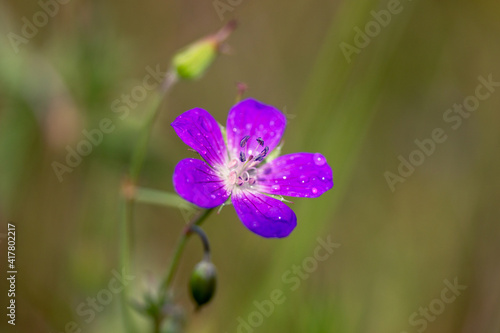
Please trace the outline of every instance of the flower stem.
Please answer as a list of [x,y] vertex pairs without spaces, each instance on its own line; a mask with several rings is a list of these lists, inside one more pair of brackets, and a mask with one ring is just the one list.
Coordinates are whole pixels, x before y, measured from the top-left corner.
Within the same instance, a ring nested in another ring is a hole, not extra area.
[[[171,72],[168,72],[159,89],[155,91],[149,103],[149,112],[132,155],[129,174],[122,191],[125,198],[121,208],[122,214],[120,226],[120,259],[122,268],[127,274],[130,273],[131,234],[130,230],[133,225],[134,197],[135,187],[143,165],[145,158],[154,123],[161,109],[160,104],[172,87],[177,81],[176,75]],[[134,333],[137,331],[133,322],[129,305],[129,289],[125,284],[121,298],[122,305],[123,322],[127,332]]]
[[[121,212],[120,235],[120,264],[125,274],[130,274],[130,234],[131,220],[133,213],[133,205],[130,205],[128,200],[125,198],[121,200],[120,208]],[[132,319],[132,314],[128,303],[129,297],[129,290],[125,284],[120,298],[121,302],[123,322],[125,327],[125,331],[131,333],[137,332],[135,325]]]
[[150,109],[151,111],[148,116],[143,127],[132,155],[131,166],[129,172],[130,180],[135,184],[140,174],[145,158],[153,127],[161,109],[160,104],[164,98],[177,81],[177,76],[170,72],[168,72],[161,86],[154,94],[150,103]]
[[179,263],[179,261],[185,246],[188,238],[192,233],[191,227],[201,225],[214,209],[213,208],[203,210],[192,220],[188,224],[185,228],[180,238],[174,251],[174,254],[166,273],[164,280],[160,287],[160,299],[163,299],[165,293],[169,288],[172,282]]
[[191,233],[195,233],[199,236],[203,246],[204,253],[203,260],[208,261],[210,261],[211,254],[210,249],[208,238],[204,232],[200,227],[196,225],[192,225],[189,232]]

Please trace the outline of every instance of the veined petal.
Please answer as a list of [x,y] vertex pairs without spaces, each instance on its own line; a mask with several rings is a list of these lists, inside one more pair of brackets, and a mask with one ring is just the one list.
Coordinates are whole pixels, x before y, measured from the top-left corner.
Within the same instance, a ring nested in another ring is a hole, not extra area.
[[333,178],[332,171],[324,156],[318,153],[296,153],[279,157],[259,168],[254,189],[260,192],[279,195],[298,197],[317,197],[333,187]]
[[183,142],[195,150],[212,166],[220,165],[226,162],[227,156],[227,152],[218,122],[208,112],[200,108],[196,108],[185,112],[177,117],[171,125]]
[[173,180],[174,188],[179,195],[186,200],[198,206],[205,208],[212,208],[220,205],[226,201],[230,194],[225,189],[224,181],[203,161],[196,159],[184,159],[178,163],[174,171]]
[[[238,158],[240,150],[247,156],[251,155],[255,156],[263,150],[268,145],[270,153],[279,143],[286,128],[286,118],[284,114],[274,107],[262,103],[253,99],[246,99],[237,104],[230,110],[227,121],[227,132],[228,148],[232,158]],[[250,136],[244,148],[240,147],[240,142],[246,136]],[[261,137],[264,142],[263,146],[258,145],[256,140]]]
[[231,199],[237,213],[244,225],[251,231],[263,237],[270,238],[282,238],[288,236],[296,226],[297,220],[295,213],[285,204],[278,200],[262,194],[251,191],[234,191]]

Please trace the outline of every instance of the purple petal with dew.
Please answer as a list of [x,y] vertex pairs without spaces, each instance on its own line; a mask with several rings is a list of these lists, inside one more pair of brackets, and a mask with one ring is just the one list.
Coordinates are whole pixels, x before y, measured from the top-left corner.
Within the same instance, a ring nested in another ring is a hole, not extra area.
[[251,191],[239,191],[233,193],[231,199],[237,213],[244,225],[251,231],[265,238],[282,238],[288,236],[296,226],[297,220],[295,213],[286,205],[282,202],[278,200],[265,195]]
[[[286,127],[286,118],[284,114],[274,107],[262,103],[253,99],[246,99],[237,104],[230,110],[227,121],[227,133],[228,147],[232,158],[238,158],[240,150],[244,152],[246,156],[256,156],[268,145],[270,153],[279,143]],[[246,136],[250,136],[243,148],[239,145]],[[263,146],[256,140],[260,138],[264,141]]]
[[213,166],[225,164],[227,157],[227,153],[223,137],[218,123],[208,112],[200,108],[196,108],[185,112],[177,117],[171,125],[183,142],[198,152],[205,161]]
[[324,156],[318,153],[296,153],[279,157],[259,168],[254,189],[260,192],[279,195],[298,197],[318,197],[333,187],[333,178],[332,171]]
[[226,201],[230,194],[225,188],[224,181],[203,161],[196,159],[184,159],[178,163],[174,171],[173,180],[174,188],[179,195],[186,200],[198,206],[205,208],[212,208],[220,205]]

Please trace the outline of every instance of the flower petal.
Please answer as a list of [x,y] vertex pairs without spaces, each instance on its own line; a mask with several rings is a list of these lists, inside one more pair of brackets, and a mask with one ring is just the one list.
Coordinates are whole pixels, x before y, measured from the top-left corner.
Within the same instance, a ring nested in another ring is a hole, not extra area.
[[173,179],[174,188],[181,197],[190,202],[204,208],[212,208],[220,205],[226,201],[230,194],[225,189],[224,181],[203,161],[196,159],[184,159],[179,162],[174,170]]
[[232,198],[232,202],[239,217],[245,226],[250,230],[258,235],[268,238],[280,238],[288,236],[296,226],[297,220],[295,213],[286,205],[280,201],[265,195],[259,193],[248,191],[233,192]]
[[219,124],[208,112],[200,108],[196,108],[185,112],[177,117],[171,125],[183,142],[198,152],[205,161],[213,166],[220,165],[226,162],[227,156],[226,148]]
[[279,157],[259,168],[254,187],[257,191],[272,194],[297,197],[318,197],[325,192],[333,187],[333,178],[332,171],[324,156],[318,153],[296,153]]
[[[230,110],[227,121],[227,132],[228,148],[231,154],[231,158],[238,158],[240,151],[243,151],[247,157],[251,155],[255,156],[263,150],[267,145],[271,152],[279,143],[286,127],[286,117],[282,112],[272,106],[266,105],[254,99],[246,99],[237,104]],[[244,148],[240,148],[240,142],[246,136],[251,136]],[[261,137],[264,141],[264,145],[260,147],[255,139]]]

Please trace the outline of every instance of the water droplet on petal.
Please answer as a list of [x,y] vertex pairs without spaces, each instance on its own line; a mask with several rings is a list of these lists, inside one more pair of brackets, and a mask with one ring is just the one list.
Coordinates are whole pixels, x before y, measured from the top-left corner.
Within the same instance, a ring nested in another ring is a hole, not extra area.
[[280,185],[273,185],[272,188],[273,191],[279,191],[280,189]]
[[326,162],[326,158],[322,155],[318,153],[315,153],[313,156],[314,163],[319,166],[321,166],[325,164]]
[[283,180],[286,180],[288,178],[285,176],[283,176]]
[[312,191],[313,194],[317,194],[318,192],[317,188],[313,187],[311,191]]
[[307,176],[303,175],[302,174],[299,178],[299,179],[301,182],[303,184],[309,181],[309,178]]

